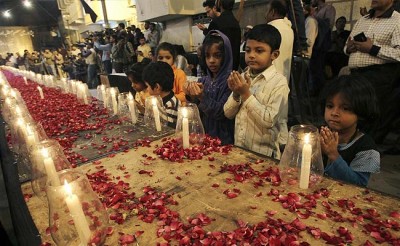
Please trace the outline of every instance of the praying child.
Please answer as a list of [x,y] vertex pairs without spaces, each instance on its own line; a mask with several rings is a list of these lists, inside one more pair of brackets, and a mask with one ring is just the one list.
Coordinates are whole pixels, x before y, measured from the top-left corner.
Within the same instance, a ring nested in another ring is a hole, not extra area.
[[228,85],[232,92],[224,106],[224,112],[226,117],[231,119],[235,118],[235,128],[234,141],[237,146],[265,155],[278,159],[280,159],[281,155],[279,145],[280,139],[287,138],[288,131],[287,128],[288,98],[289,90],[286,78],[278,72],[272,63],[279,55],[279,49],[281,41],[281,36],[278,30],[273,26],[265,24],[255,26],[250,32],[249,30],[245,51],[245,61],[248,66],[242,75],[235,71],[232,72],[228,79]]

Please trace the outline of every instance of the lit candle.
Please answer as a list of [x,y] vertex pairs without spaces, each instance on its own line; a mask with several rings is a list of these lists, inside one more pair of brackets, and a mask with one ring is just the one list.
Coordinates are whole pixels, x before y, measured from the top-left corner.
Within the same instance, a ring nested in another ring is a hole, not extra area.
[[153,107],[153,111],[155,123],[156,129],[157,131],[161,131],[161,124],[159,111],[157,105],[157,99],[155,98],[154,97],[152,101]]
[[53,185],[56,186],[60,186],[61,184],[56,170],[55,167],[53,159],[49,156],[48,150],[47,148],[43,148],[41,151],[44,161],[44,165],[48,179],[50,179],[51,180]]
[[43,99],[44,99],[44,96],[42,88],[39,86],[37,86],[38,92],[39,90],[40,98]]
[[136,112],[135,103],[133,99],[133,97],[131,93],[129,93],[128,96],[128,105],[131,116],[132,122],[134,125],[137,121],[137,119]]
[[311,164],[312,151],[312,147],[309,141],[310,134],[306,134],[304,140],[304,144],[302,150],[301,172],[300,177],[300,188],[303,189],[307,189],[309,185],[310,170]]
[[77,93],[77,85],[76,81],[72,81],[70,82],[71,84],[72,93],[75,94]]
[[188,113],[186,108],[183,108],[182,111],[182,130],[183,148],[185,149],[189,148],[189,126],[188,117]]
[[82,205],[77,195],[73,194],[71,187],[65,179],[64,186],[64,188],[66,192],[67,196],[65,200],[76,229],[78,233],[81,243],[81,245],[87,245],[90,239],[91,233],[89,226],[82,208]]
[[115,88],[111,88],[110,91],[112,102],[113,113],[116,115],[118,112],[118,106],[117,102],[116,97],[117,92],[116,92]]
[[107,106],[107,101],[106,94],[105,85],[102,85],[100,86],[102,97],[104,108],[108,107]]
[[32,129],[30,125],[27,125],[26,128],[26,144],[28,147],[28,148],[36,143],[36,134]]
[[80,92],[85,104],[89,104],[87,95],[86,91],[86,87],[87,85],[82,83],[81,85],[80,83]]
[[23,78],[26,85],[28,85],[27,78],[24,76]]

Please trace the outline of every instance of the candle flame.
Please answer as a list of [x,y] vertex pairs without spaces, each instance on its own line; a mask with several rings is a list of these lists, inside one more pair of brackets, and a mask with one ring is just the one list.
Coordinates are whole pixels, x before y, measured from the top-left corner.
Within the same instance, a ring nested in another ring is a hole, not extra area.
[[24,119],[20,118],[18,118],[17,121],[17,125],[21,127],[24,123]]
[[9,107],[11,104],[11,99],[7,97],[5,100],[5,102]]
[[26,126],[27,134],[28,136],[33,135],[33,131],[31,126],[29,125]]
[[156,106],[157,104],[157,99],[155,98],[153,98],[152,101],[153,106]]
[[68,184],[67,180],[64,180],[64,188],[68,196],[70,196],[74,193],[72,193],[72,189],[70,185]]
[[128,93],[128,98],[129,100],[133,100],[133,94],[132,96],[131,92]]
[[49,156],[48,149],[47,148],[43,148],[42,150],[41,148],[41,152],[44,158],[48,158]]
[[15,110],[17,115],[22,115],[22,111],[20,107],[18,106],[16,106]]
[[37,86],[37,89],[39,90],[43,89],[39,86]]
[[304,140],[305,144],[309,144],[310,138],[310,133],[308,133],[307,135],[306,133]]
[[16,98],[17,95],[15,90],[11,90],[10,92],[10,96]]

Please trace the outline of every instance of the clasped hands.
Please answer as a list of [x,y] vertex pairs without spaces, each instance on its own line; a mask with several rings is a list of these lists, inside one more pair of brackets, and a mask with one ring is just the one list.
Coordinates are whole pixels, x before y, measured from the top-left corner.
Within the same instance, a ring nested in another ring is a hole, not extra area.
[[247,73],[245,73],[245,77],[243,78],[240,73],[236,71],[232,71],[230,75],[227,80],[229,89],[233,92],[233,95],[235,99],[240,97],[243,102],[247,100],[251,95],[250,91],[251,79]]
[[320,132],[320,140],[322,152],[327,155],[330,162],[336,160],[339,156],[338,150],[339,138],[338,132],[335,132],[331,131],[328,127],[322,126]]
[[183,89],[184,93],[192,98],[201,100],[203,96],[203,92],[204,88],[203,89],[203,84],[196,81],[187,81],[184,85]]
[[373,43],[369,36],[365,42],[358,42],[353,39],[350,36],[347,43],[347,50],[346,50],[348,54],[353,53],[359,51],[365,53],[369,53],[373,45]]

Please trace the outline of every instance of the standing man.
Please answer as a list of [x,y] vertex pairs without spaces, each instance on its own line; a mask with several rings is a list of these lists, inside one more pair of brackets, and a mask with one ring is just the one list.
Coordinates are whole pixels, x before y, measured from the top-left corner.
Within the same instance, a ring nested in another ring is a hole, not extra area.
[[216,7],[222,11],[219,17],[215,19],[217,23],[218,30],[225,34],[229,39],[231,43],[233,59],[233,70],[238,70],[240,59],[240,51],[241,33],[241,29],[238,21],[235,17],[232,11],[235,1],[236,0],[216,0]]
[[88,81],[87,82],[89,89],[93,89],[96,88],[98,84],[97,79],[97,68],[96,55],[97,55],[91,43],[88,43],[86,49],[87,50],[82,50],[82,57],[84,57],[87,65],[88,66],[87,71],[87,77]]
[[207,0],[203,2],[203,6],[205,9],[206,13],[209,18],[211,18],[211,22],[209,24],[208,28],[203,24],[200,23],[196,25],[200,30],[202,30],[204,35],[206,36],[210,30],[219,30],[215,20],[217,18],[221,15],[221,13],[217,11],[217,7],[215,5],[215,0]]
[[150,31],[150,33],[148,35],[148,40],[147,40],[152,50],[153,54],[154,54],[157,47],[159,43],[160,39],[160,34],[156,28],[155,23],[150,23],[149,27]]
[[393,7],[393,0],[371,0],[371,9],[367,15],[360,18],[355,25],[344,48],[345,53],[349,55],[349,60],[348,65],[352,74],[361,76],[369,80],[375,89],[381,113],[379,123],[371,132],[376,142],[378,143],[382,142],[389,131],[394,117],[399,116],[396,112],[400,106],[399,104],[400,100],[392,93],[395,89],[400,78],[400,15]]
[[267,23],[273,26],[278,30],[281,35],[282,39],[279,50],[281,54],[274,60],[274,64],[278,72],[284,75],[289,83],[290,79],[291,65],[294,39],[294,35],[293,30],[291,27],[291,22],[285,17],[287,13],[287,6],[285,0],[271,0],[267,6],[267,10],[265,16]]
[[314,16],[317,20],[320,19],[327,19],[329,20],[329,24],[330,30],[332,30],[334,26],[335,22],[336,10],[333,5],[327,4],[326,5],[325,0],[313,0],[311,1],[312,7],[316,8],[315,11]]

